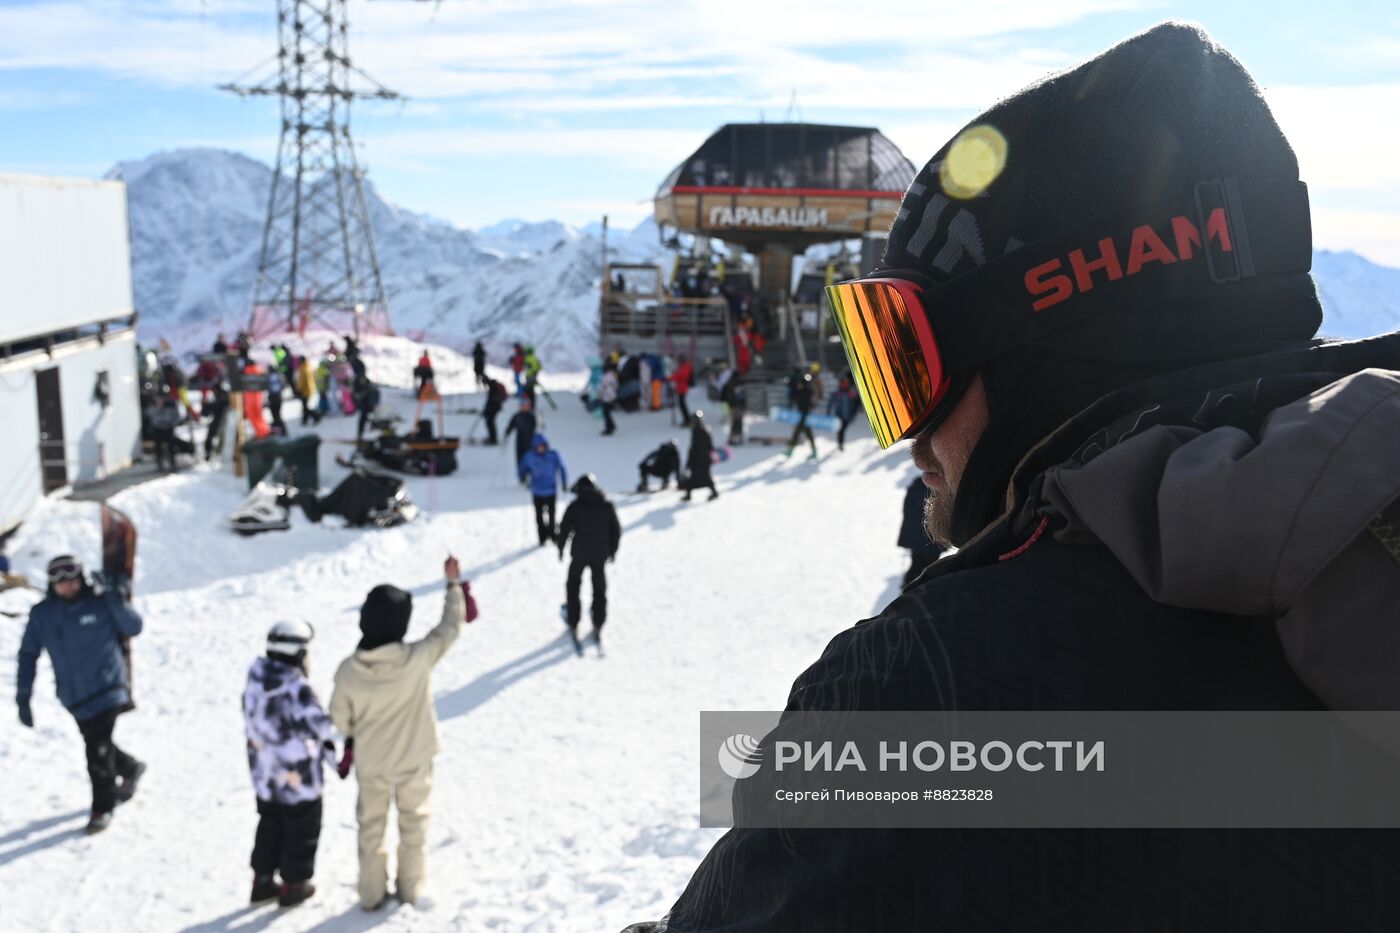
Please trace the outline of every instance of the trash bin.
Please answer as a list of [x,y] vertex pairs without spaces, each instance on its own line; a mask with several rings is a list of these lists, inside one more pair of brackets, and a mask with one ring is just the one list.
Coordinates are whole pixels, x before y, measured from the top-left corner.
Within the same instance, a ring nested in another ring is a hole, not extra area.
[[275,461],[280,458],[285,468],[283,479],[288,485],[301,489],[314,490],[319,487],[318,455],[321,438],[315,434],[305,434],[293,438],[271,437],[247,441],[243,446],[250,489],[267,474]]

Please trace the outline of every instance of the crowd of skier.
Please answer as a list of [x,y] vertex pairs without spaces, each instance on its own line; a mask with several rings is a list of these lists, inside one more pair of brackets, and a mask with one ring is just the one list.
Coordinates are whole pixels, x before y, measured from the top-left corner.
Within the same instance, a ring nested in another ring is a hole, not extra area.
[[[404,903],[418,900],[426,877],[426,836],[437,728],[427,678],[476,610],[455,558],[444,566],[446,594],[441,621],[423,640],[405,643],[412,595],[387,583],[370,590],[360,611],[360,645],[339,666],[329,704],[323,706],[305,675],[315,630],[305,621],[278,621],[267,634],[265,650],[248,668],[243,700],[247,753],[258,817],[251,857],[251,902],[295,906],[310,897],[321,824],[325,769],[357,777],[361,907],[374,911],[390,897],[384,837],[391,799],[398,809],[399,846],[394,894]],[[301,425],[315,431],[324,419],[357,416],[356,442],[387,413],[352,336],[329,342],[319,357],[295,352],[283,343],[256,349],[246,333],[229,345],[220,337],[187,374],[167,345],[141,353],[144,431],[161,470],[175,470],[183,457],[222,457],[231,430],[257,440],[291,433],[282,411],[286,395],[300,404]],[[17,697],[21,724],[33,727],[31,698],[39,657],[47,652],[56,675],[60,700],[78,722],[93,794],[87,832],[106,830],[118,805],[132,799],[147,766],[115,743],[117,717],[133,708],[128,643],[142,632],[142,620],[129,601],[129,580],[107,571],[88,572],[76,557],[65,553],[49,562],[46,596],[33,608],[20,647]],[[533,347],[516,342],[507,359],[514,385],[510,388],[487,372],[487,351],[479,340],[472,351],[484,446],[513,443],[515,476],[531,496],[538,544],[569,558],[561,615],[579,655],[589,643],[602,655],[602,632],[608,617],[606,564],[616,560],[623,533],[615,507],[591,472],[572,481],[563,454],[551,445],[537,407],[540,400],[555,404],[540,382],[541,362]],[[602,423],[604,436],[617,432],[613,413],[671,409],[673,423],[688,429],[688,450],[672,438],[645,454],[638,464],[638,494],[674,486],[687,502],[698,489],[718,498],[712,467],[719,454],[703,412],[692,408],[691,392],[703,376],[685,355],[626,354],[620,347],[594,364],[581,401]],[[713,370],[708,390],[728,408],[728,442],[743,443],[743,378],[733,366]],[[816,448],[806,420],[822,397],[818,367],[792,373],[788,399],[799,415],[789,449],[804,436]],[[431,354],[425,349],[412,370],[417,423],[426,405],[443,405]],[[581,639],[584,577],[590,581],[589,636]],[[834,391],[832,402],[846,399],[845,422],[854,394],[846,380]],[[516,408],[501,431],[496,421],[513,397]],[[567,489],[574,497],[558,516],[558,497]]]

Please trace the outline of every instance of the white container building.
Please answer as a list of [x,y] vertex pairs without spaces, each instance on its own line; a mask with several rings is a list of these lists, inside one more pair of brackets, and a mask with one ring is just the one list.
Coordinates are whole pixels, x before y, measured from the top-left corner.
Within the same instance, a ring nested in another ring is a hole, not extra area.
[[18,524],[40,498],[100,478],[129,465],[138,454],[141,430],[136,340],[125,185],[118,181],[94,181],[0,174],[0,534]]

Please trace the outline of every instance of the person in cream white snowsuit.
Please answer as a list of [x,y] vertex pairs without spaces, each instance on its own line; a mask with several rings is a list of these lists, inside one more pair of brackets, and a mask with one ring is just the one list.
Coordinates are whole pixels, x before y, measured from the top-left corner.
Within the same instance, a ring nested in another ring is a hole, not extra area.
[[417,902],[426,881],[426,842],[434,759],[439,747],[430,683],[432,670],[459,636],[465,621],[466,606],[457,559],[449,558],[445,563],[446,590],[440,623],[420,641],[403,643],[412,609],[412,594],[385,583],[371,590],[361,610],[360,627],[363,636],[356,651],[337,669],[329,713],[336,727],[353,743],[341,765],[342,774],[354,765],[359,787],[357,814],[359,829],[359,896],[363,909],[376,910],[387,898],[388,869],[384,838],[391,799],[398,809],[397,898],[406,903]]

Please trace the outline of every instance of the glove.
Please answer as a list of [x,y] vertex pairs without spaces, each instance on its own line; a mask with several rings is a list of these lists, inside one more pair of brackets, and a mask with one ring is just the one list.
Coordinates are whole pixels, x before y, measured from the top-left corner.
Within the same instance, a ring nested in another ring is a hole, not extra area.
[[18,717],[21,724],[27,728],[33,728],[34,723],[31,709],[28,699],[18,701]]
[[338,775],[342,780],[348,778],[353,766],[354,748],[354,737],[347,739],[344,751],[341,759],[337,766],[336,771]]
[[468,624],[474,621],[479,617],[479,611],[475,600],[470,591],[470,585],[468,581],[463,581],[461,585],[464,596],[465,606],[465,620]]

